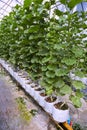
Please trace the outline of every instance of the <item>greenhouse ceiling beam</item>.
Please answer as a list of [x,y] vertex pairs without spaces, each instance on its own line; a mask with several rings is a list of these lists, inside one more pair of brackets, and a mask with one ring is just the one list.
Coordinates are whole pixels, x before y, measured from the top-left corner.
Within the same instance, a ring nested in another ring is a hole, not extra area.
[[5,5],[2,9],[2,11],[4,7],[4,10],[2,14],[4,15],[2,16],[5,16],[4,11],[7,13],[9,13],[7,10],[7,9],[10,5],[11,4],[12,0],[11,1],[9,0],[6,2],[9,3]]
[[82,10],[84,13],[84,9],[82,1],[81,4]]
[[[7,5],[8,5],[10,4],[6,4],[10,1],[8,0],[7,3],[1,0],[0,1],[1,2],[5,4],[0,8],[0,10],[5,10],[1,13],[0,14],[0,15],[5,16],[5,14],[3,14],[7,11],[6,10],[4,7]],[[3,18],[2,16],[1,20]]]
[[[3,4],[4,2],[3,8],[6,4],[7,5],[11,8],[13,7],[8,4],[9,0],[6,2],[5,2],[1,0],[0,0]],[[1,9],[1,8],[0,7],[0,9]]]
[[21,5],[23,4],[17,0],[14,0]]
[[[6,6],[5,10],[7,10],[8,7],[10,7],[10,3],[11,4],[13,0],[10,1],[10,0],[8,1],[8,5],[7,3]],[[12,6],[12,8],[13,8],[13,7]],[[4,12],[3,11],[3,13],[4,13]]]
[[2,9],[2,10],[8,13],[10,13],[8,11],[3,8]]
[[0,12],[0,15],[4,16],[4,14]]

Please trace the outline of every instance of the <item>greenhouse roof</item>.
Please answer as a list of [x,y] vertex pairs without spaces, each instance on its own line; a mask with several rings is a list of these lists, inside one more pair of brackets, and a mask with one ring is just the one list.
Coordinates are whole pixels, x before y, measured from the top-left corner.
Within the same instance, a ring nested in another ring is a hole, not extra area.
[[11,13],[11,11],[16,4],[22,5],[23,4],[23,0],[0,0],[0,19],[4,18],[2,17],[9,14],[10,11]]
[[[21,5],[23,5],[23,1],[25,0],[0,0],[0,19],[4,18],[2,17],[9,14],[9,12],[11,12],[14,6],[18,4]],[[82,2],[76,6],[73,10],[73,12],[78,11],[87,11],[87,2]],[[60,0],[58,0],[55,6],[54,5],[52,9],[58,8],[59,9],[62,11],[65,11],[66,9],[63,4],[62,6],[59,1]],[[46,1],[48,0],[44,0]]]

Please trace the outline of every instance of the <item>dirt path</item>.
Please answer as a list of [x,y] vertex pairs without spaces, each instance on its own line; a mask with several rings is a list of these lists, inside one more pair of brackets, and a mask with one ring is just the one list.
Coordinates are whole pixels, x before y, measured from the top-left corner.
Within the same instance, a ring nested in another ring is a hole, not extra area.
[[[31,97],[27,97],[23,91],[22,90],[18,91],[18,87],[13,83],[9,76],[5,75],[6,76],[0,76],[0,130],[56,130],[56,129],[51,123],[49,128],[48,129],[48,124],[49,118],[47,114],[46,116],[46,114],[36,103]],[[27,109],[30,110],[36,110],[37,112],[35,116],[32,116],[30,120],[28,121],[24,120],[21,116],[21,113],[19,109],[18,110],[18,105],[16,101],[17,98],[21,97],[22,97],[26,104]]]

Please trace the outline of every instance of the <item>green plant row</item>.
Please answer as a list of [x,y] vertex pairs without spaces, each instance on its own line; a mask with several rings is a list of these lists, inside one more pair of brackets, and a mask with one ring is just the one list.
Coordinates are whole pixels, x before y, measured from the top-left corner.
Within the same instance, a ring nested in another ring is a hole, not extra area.
[[87,26],[85,21],[87,20],[86,13],[80,12],[74,12],[72,11],[75,5],[83,1],[81,0],[76,0],[78,1],[72,0],[68,1],[64,0],[59,0],[59,2],[65,6],[66,10],[65,12],[61,12],[59,9],[55,9],[51,15],[51,8],[56,2],[56,0],[53,0],[45,2],[42,0],[25,0],[23,6],[19,6],[17,5],[9,15],[4,17],[0,22],[0,57],[4,59],[14,65],[15,68],[18,68],[26,70],[29,74],[30,77],[34,80],[38,81],[41,85],[45,87],[47,94],[49,94],[64,95],[69,94],[70,99],[76,107],[80,107],[81,105],[80,99],[83,95],[80,90],[84,88],[85,86],[79,81],[74,81],[70,79],[69,73],[72,71],[78,76],[81,77],[85,76],[86,73],[87,75],[87,42],[85,39],[87,34],[84,32],[86,32],[86,28]]

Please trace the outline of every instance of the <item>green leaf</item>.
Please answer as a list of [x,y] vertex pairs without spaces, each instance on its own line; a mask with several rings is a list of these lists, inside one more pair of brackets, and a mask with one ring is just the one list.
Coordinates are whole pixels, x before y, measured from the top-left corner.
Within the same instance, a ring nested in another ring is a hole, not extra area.
[[60,81],[58,78],[58,81],[54,83],[55,88],[60,88],[64,86],[65,85],[64,81],[60,79]]
[[32,0],[37,4],[41,4],[43,0]]
[[38,63],[38,58],[37,57],[33,57],[31,60],[31,63]]
[[49,84],[51,84],[55,81],[53,80],[55,79],[46,77],[46,82]]
[[61,3],[65,5],[66,4],[66,0],[60,0]]
[[47,71],[46,74],[46,76],[50,78],[54,78],[55,76],[55,72],[51,71]]
[[76,59],[74,58],[62,58],[64,59],[60,62],[64,63],[69,66],[76,64]]
[[55,49],[59,50],[63,48],[61,44],[56,44],[54,45],[54,49]]
[[46,71],[47,70],[47,66],[42,66],[42,71]]
[[56,63],[57,62],[57,58],[55,57],[50,57],[50,63]]
[[44,4],[46,9],[50,9],[50,7],[51,3],[49,2],[45,2],[45,4]]
[[56,71],[54,70],[58,67],[57,66],[53,64],[49,64],[47,67],[48,70],[51,70]]
[[56,8],[55,13],[56,15],[60,16],[64,14],[64,13],[57,9]]
[[74,72],[76,76],[80,76],[78,77],[82,78],[84,77],[84,73],[79,70],[80,71],[76,71]]
[[81,90],[79,89],[84,89],[85,87],[85,85],[80,81],[73,81],[72,83],[75,88]]
[[46,89],[46,93],[47,95],[51,95],[53,92],[51,85],[50,87],[47,87]]
[[84,52],[83,48],[77,46],[76,48],[76,46],[72,48],[72,52],[74,53],[76,57],[82,57]]
[[72,9],[78,4],[84,1],[82,0],[70,0],[69,4],[68,2],[68,6],[71,10]]
[[43,80],[41,80],[40,83],[41,86],[44,87],[46,86],[46,82]]
[[75,107],[77,107],[77,108],[81,107],[82,104],[80,98],[76,96],[73,96],[70,98]]
[[82,98],[83,97],[83,93],[79,90],[78,89],[75,93],[77,97]]
[[68,72],[68,70],[64,69],[59,69],[55,70],[56,77],[57,75],[58,77],[66,75]]
[[25,29],[27,30],[24,30],[24,34],[28,34],[29,33],[29,29]]
[[29,40],[33,40],[35,38],[34,35],[30,35],[29,38]]
[[40,51],[36,54],[42,56],[47,56],[49,54],[48,50],[44,49],[42,50],[38,50]]
[[39,25],[34,25],[36,26],[31,26],[28,30],[29,33],[33,33],[38,31],[39,29]]
[[65,85],[63,85],[65,86],[60,89],[60,93],[65,95],[66,94],[71,94],[72,90],[70,87],[71,86]]
[[24,8],[25,8],[29,7],[33,0],[24,0]]
[[46,62],[50,61],[51,57],[44,57],[42,61],[42,63],[46,63]]

